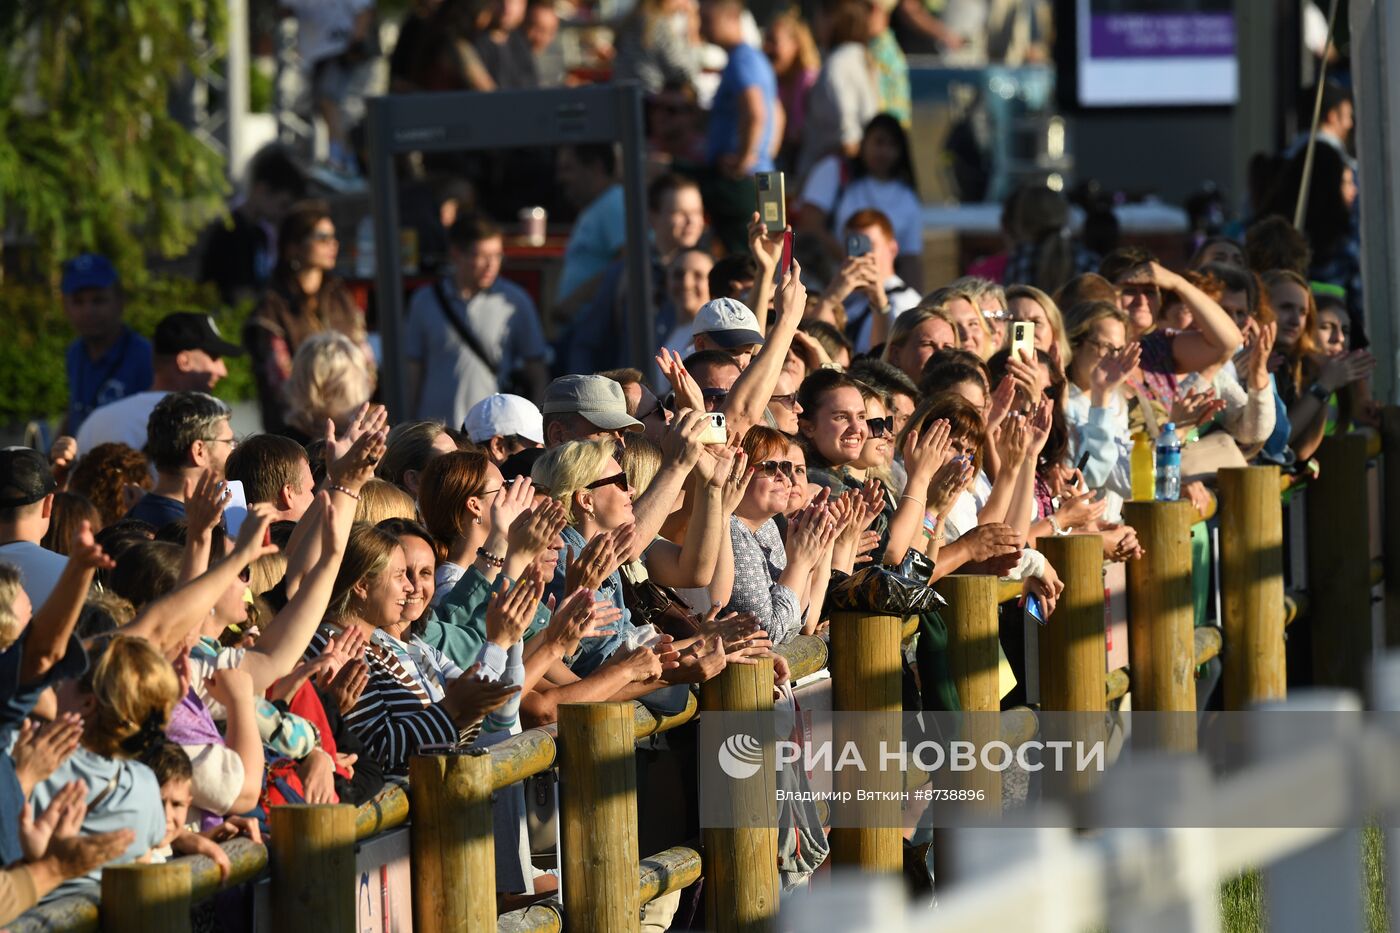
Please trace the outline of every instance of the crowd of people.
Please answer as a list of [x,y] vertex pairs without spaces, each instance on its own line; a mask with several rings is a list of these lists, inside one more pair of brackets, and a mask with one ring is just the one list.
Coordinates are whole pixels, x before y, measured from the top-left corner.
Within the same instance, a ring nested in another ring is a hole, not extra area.
[[[1063,583],[1036,545],[1047,536],[1098,533],[1109,563],[1139,559],[1143,546],[1121,512],[1133,492],[1132,446],[1175,431],[1182,446],[1183,495],[1205,512],[1215,470],[1257,461],[1303,470],[1326,433],[1375,420],[1360,303],[1335,205],[1351,210],[1356,181],[1341,138],[1318,160],[1305,233],[1262,213],[1239,239],[1207,238],[1179,271],[1134,245],[1096,255],[1070,235],[1064,197],[1041,186],[1016,191],[1005,208],[1006,249],[954,281],[922,282],[920,209],[907,134],[908,96],[885,40],[896,3],[837,0],[822,5],[817,44],[796,12],[775,17],[759,50],[736,0],[642,2],[619,34],[617,67],[660,95],[697,79],[699,35],[728,51],[697,172],[673,164],[646,183],[657,354],[641,366],[624,356],[628,296],[610,218],[617,163],[608,147],[562,151],[570,183],[600,210],[565,266],[572,314],[555,345],[548,344],[534,295],[502,277],[503,227],[482,209],[443,217],[444,263],[407,303],[403,360],[379,359],[363,313],[338,275],[337,230],[325,203],[299,201],[305,178],[276,150],[255,161],[248,192],[203,265],[226,297],[257,300],[243,333],[225,338],[212,315],[187,311],[166,316],[148,339],[124,324],[118,275],[106,258],[86,253],[65,265],[61,293],[73,330],[65,433],[48,451],[0,450],[0,678],[8,752],[0,758],[0,916],[92,882],[106,863],[204,853],[229,870],[220,841],[266,834],[268,808],[290,802],[364,804],[423,750],[484,745],[554,720],[560,702],[636,700],[659,712],[684,709],[690,691],[730,666],[772,656],[777,688],[790,676],[778,647],[831,625],[829,589],[866,566],[928,585],[953,572],[1015,579],[1051,623]],[[464,6],[421,3],[405,25],[396,80],[528,86],[540,4],[511,1]],[[557,878],[534,867],[524,791],[517,785],[495,796],[496,881],[503,906],[555,890]],[[926,612],[906,668],[906,708],[958,710],[941,617]],[[263,432],[239,436],[213,388],[244,353],[255,373]],[[753,209],[753,171],[791,170],[790,228],[770,229]],[[1022,618],[1006,612],[1000,638],[1008,664],[1024,683]],[[392,421],[376,395],[381,374],[397,371],[410,391]],[[343,56],[317,74],[327,95],[353,79]],[[668,927],[680,894],[647,905],[648,930]],[[1293,154],[1261,203],[1292,214],[1285,197]],[[784,850],[785,882],[802,882],[793,854]],[[1016,323],[1030,325],[1032,346],[1012,346]],[[802,246],[785,265],[785,234]]]

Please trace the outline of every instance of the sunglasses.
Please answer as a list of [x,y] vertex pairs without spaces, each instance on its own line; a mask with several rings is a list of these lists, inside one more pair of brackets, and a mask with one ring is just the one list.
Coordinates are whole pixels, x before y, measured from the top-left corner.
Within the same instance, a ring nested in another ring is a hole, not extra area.
[[770,398],[770,403],[776,403],[790,410],[794,409],[797,401],[797,393],[791,393],[784,395],[775,395]]
[[729,393],[729,390],[714,388],[704,388],[701,390],[704,403],[707,411],[714,411],[722,407]]
[[625,472],[620,472],[609,477],[605,477],[586,485],[584,488],[592,490],[598,489],[610,485],[617,485],[620,490],[628,491],[630,487]]
[[871,438],[882,438],[892,433],[894,420],[893,416],[885,416],[887,417],[867,418],[866,422]]
[[756,469],[766,477],[775,477],[780,473],[787,478],[789,482],[796,482],[794,464],[790,461],[767,460],[757,464]]

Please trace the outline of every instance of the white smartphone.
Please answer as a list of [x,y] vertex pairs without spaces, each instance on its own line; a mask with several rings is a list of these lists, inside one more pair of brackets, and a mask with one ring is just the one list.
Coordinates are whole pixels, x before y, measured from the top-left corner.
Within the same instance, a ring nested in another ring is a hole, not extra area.
[[1033,322],[1016,321],[1012,325],[1012,338],[1010,348],[1013,358],[1036,360],[1035,346],[1035,326]]
[[248,505],[243,483],[237,480],[230,480],[225,482],[230,494],[224,512],[225,527],[229,536],[236,538],[248,514]]
[[721,412],[713,412],[705,415],[710,422],[702,434],[701,442],[708,445],[723,445],[727,443],[727,431],[725,415]]

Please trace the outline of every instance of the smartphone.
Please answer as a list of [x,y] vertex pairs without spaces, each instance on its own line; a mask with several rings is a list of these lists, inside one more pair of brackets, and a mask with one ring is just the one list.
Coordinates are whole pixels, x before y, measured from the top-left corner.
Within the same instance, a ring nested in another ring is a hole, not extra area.
[[754,174],[757,193],[757,208],[760,220],[766,225],[769,234],[775,234],[787,227],[784,172],[763,172]]
[[[1033,322],[1026,322],[1018,321],[1012,323],[1012,337],[1010,350],[1013,357],[1028,358],[1033,361],[1036,359],[1035,344],[1035,327]],[[1025,354],[1019,354],[1023,349]]]
[[727,430],[725,414],[721,412],[706,413],[709,423],[703,432],[701,438],[701,442],[708,445],[723,445],[727,443]]
[[1041,625],[1046,625],[1046,620],[1042,604],[1039,597],[1033,593],[1027,595],[1025,602],[1024,609],[1025,615],[1033,619]]
[[242,482],[237,480],[228,480],[226,486],[230,493],[224,512],[224,520],[227,534],[236,538],[248,514],[248,510],[245,490]]
[[790,272],[793,259],[793,251],[794,235],[792,231],[785,231],[783,248],[779,264],[775,270],[774,281],[780,284],[784,276]]
[[846,240],[846,247],[847,257],[856,258],[869,254],[873,248],[873,244],[869,236],[863,233],[851,233]]

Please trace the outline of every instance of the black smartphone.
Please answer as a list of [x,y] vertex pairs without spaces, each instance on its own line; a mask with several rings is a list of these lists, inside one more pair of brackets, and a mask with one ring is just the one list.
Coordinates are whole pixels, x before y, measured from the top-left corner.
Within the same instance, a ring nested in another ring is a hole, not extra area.
[[873,244],[869,236],[863,233],[851,233],[846,240],[846,247],[847,257],[856,258],[869,254],[873,248]]

